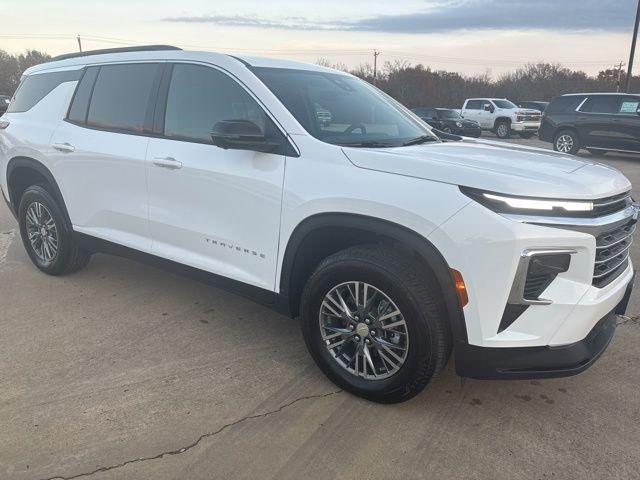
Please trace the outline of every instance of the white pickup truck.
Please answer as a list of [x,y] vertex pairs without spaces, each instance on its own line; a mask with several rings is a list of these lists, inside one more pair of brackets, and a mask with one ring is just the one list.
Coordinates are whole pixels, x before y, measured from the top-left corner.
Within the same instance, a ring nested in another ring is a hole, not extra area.
[[506,99],[480,98],[466,99],[460,114],[466,119],[477,121],[483,130],[491,130],[500,138],[509,138],[512,132],[516,132],[523,138],[530,138],[539,130],[541,121],[541,114],[538,110],[523,109]]

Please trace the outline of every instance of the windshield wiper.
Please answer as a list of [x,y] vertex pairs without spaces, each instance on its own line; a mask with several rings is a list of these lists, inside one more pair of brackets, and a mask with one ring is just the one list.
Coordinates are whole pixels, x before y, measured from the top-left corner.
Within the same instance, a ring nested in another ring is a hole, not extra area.
[[400,145],[390,143],[386,143],[378,141],[362,141],[364,142],[344,143],[340,143],[339,145],[347,147],[352,147],[359,148],[357,147],[366,148],[387,148],[396,147]]
[[421,144],[423,143],[434,142],[438,141],[438,138],[427,135],[424,135],[408,141],[402,144],[402,146],[409,146]]

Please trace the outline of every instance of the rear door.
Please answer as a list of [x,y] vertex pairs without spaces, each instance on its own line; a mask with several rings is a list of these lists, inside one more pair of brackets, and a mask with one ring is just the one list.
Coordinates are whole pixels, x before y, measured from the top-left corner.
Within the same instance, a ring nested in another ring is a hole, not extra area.
[[[258,102],[235,78],[212,66],[177,62],[168,69],[164,79],[157,111],[161,117],[156,121],[157,138],[151,139],[147,156],[150,228],[153,238],[152,252],[156,255],[248,284],[270,290],[274,288],[278,249],[279,228],[285,164],[284,147],[286,140]],[[215,124],[224,120],[240,120],[252,122],[269,138],[283,143],[282,153],[266,153],[244,150],[223,149],[213,145],[210,134]]]
[[620,139],[622,150],[627,150],[636,152],[640,152],[640,97],[636,96],[626,96],[621,98],[617,116],[614,120],[614,128]]
[[576,124],[579,132],[581,142],[584,147],[590,147],[620,149],[624,143],[620,134],[617,121],[620,102],[620,97],[616,95],[593,95],[588,98],[584,104],[580,107]]
[[468,100],[463,112],[463,116],[465,119],[477,121],[479,124],[481,120],[481,116],[483,101],[479,100]]
[[162,69],[161,63],[132,63],[88,67],[78,87],[66,118],[55,132],[51,141],[54,168],[75,230],[87,234],[143,251],[150,251],[151,243],[148,226],[148,202],[146,186],[146,155],[152,123],[153,107]]

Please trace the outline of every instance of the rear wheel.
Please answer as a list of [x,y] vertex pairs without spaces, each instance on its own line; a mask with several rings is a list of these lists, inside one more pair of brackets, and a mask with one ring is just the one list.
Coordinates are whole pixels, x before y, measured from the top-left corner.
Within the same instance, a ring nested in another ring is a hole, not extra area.
[[445,312],[432,279],[413,262],[387,248],[376,246],[358,246],[337,253],[322,261],[304,288],[301,306],[302,329],[306,344],[317,365],[337,385],[359,396],[381,403],[395,403],[407,400],[420,392],[446,364],[451,350],[451,337]]
[[556,134],[554,141],[554,150],[559,152],[571,154],[576,155],[580,149],[580,143],[577,135],[575,131],[571,130],[563,130]]
[[505,120],[498,121],[495,127],[495,133],[497,137],[503,139],[507,139],[510,137],[511,133],[511,126],[509,122]]
[[53,275],[60,275],[70,273],[81,269],[87,264],[91,254],[79,248],[72,237],[72,231],[54,197],[42,185],[35,185],[27,188],[23,194],[18,211],[18,218],[21,235],[24,246],[33,263],[43,272]]

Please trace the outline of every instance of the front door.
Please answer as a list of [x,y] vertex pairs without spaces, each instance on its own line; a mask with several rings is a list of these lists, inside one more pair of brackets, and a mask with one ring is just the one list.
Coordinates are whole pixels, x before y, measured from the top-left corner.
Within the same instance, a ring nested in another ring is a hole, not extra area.
[[217,122],[225,120],[249,120],[269,135],[282,135],[254,98],[230,76],[212,67],[194,64],[178,63],[172,66],[171,79],[167,86],[165,110],[161,138],[150,139],[147,160],[150,228],[153,240],[152,252],[156,255],[262,288],[274,290],[285,160],[285,155],[241,150],[226,150],[212,145],[210,133]]

